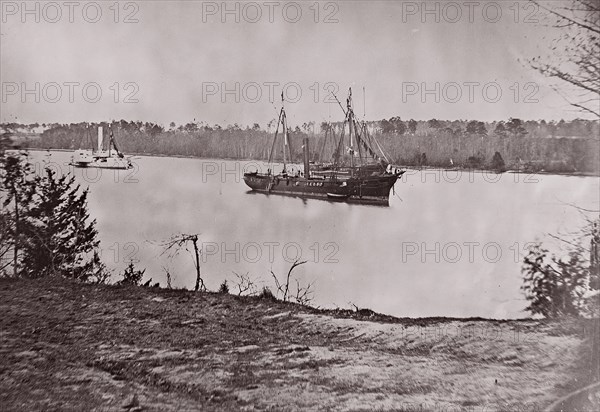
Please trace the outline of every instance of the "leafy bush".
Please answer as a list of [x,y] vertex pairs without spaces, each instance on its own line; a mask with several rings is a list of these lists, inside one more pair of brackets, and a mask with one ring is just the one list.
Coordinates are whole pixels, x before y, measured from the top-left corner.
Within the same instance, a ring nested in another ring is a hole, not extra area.
[[533,314],[538,314],[548,318],[556,318],[566,316],[598,316],[598,295],[600,287],[600,271],[598,246],[600,242],[600,235],[597,222],[590,222],[575,241],[568,241],[570,248],[567,257],[559,258],[553,255],[539,243],[533,244],[523,262],[524,282],[521,289],[525,292],[526,298],[530,303],[526,309]]
[[264,286],[258,296],[258,297],[262,299],[274,301],[277,300],[277,299],[272,292],[267,286]]

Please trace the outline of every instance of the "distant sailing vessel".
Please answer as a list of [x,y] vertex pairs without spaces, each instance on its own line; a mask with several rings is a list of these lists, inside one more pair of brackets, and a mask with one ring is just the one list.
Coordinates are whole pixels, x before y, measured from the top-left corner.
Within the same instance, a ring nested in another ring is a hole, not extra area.
[[98,130],[97,150],[81,149],[75,151],[70,164],[76,167],[87,168],[123,169],[128,169],[133,167],[130,158],[126,157],[119,151],[115,137],[113,136],[112,129],[110,131],[108,146],[107,151],[103,147],[104,140],[103,137],[103,127],[99,125]]
[[[369,136],[364,122],[359,128],[352,106],[351,89],[345,111],[345,118],[341,134],[336,144],[332,163],[311,165],[309,161],[309,142],[307,137],[303,141],[304,171],[290,175],[287,170],[287,158],[292,159],[286,115],[283,105],[279,114],[279,118],[269,157],[269,168],[267,173],[252,172],[244,174],[244,181],[251,189],[261,192],[310,198],[318,198],[350,202],[388,205],[390,191],[398,179],[405,171],[391,165],[374,137]],[[278,174],[274,174],[271,167],[280,125],[283,133],[283,170]],[[347,155],[341,156],[344,149],[346,124],[348,128],[348,145],[345,151]],[[380,157],[373,148],[372,144],[376,145],[381,155]]]

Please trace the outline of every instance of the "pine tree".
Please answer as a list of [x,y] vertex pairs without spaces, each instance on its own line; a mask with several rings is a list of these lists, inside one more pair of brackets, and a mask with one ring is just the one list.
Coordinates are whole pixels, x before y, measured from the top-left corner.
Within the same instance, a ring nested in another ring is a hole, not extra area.
[[499,172],[501,172],[505,171],[505,163],[501,155],[498,151],[496,151],[492,159],[491,164],[491,168]]
[[99,260],[92,257],[99,244],[94,221],[89,222],[89,213],[87,209],[87,189],[82,191],[73,176],[57,176],[53,170],[46,168],[44,177],[39,179],[33,205],[28,212],[26,218],[27,223],[24,228],[27,241],[23,251],[24,257],[23,262],[22,275],[28,277],[39,277],[57,275],[87,281],[94,272],[94,266],[98,266]]
[[117,283],[124,285],[130,285],[139,286],[145,272],[145,269],[141,270],[136,269],[133,261],[131,261],[122,275],[123,279]]
[[22,257],[22,249],[25,238],[23,234],[27,222],[26,218],[34,197],[39,178],[34,176],[33,169],[25,154],[17,153],[0,155],[0,190],[2,203],[1,217],[2,223],[1,230],[2,248],[0,248],[0,266],[5,273],[11,265],[13,276],[18,276]]

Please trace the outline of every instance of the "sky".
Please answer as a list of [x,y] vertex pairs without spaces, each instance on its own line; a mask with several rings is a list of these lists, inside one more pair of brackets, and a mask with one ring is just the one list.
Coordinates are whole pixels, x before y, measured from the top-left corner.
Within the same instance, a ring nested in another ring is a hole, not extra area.
[[573,109],[550,86],[556,84],[529,67],[526,60],[546,52],[557,31],[545,24],[545,12],[526,2],[504,1],[307,1],[291,2],[121,1],[27,2],[3,1],[0,34],[1,122],[33,123],[96,121],[120,119],[182,124],[195,120],[209,123],[250,125],[257,123],[263,127],[277,115],[283,91],[289,124],[298,126],[307,121],[343,120],[343,113],[331,92],[344,104],[351,87],[355,112],[370,121],[399,116],[404,120],[447,119],[506,120],[510,117],[553,120],[586,117]]

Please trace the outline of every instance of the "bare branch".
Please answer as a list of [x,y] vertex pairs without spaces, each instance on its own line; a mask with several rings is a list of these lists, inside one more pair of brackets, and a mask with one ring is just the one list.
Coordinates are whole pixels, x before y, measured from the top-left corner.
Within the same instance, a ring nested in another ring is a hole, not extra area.
[[286,301],[289,289],[289,287],[290,277],[292,272],[296,267],[306,263],[306,261],[299,262],[297,259],[292,265],[289,270],[288,272],[285,286],[284,301]]
[[170,269],[164,266],[162,266],[163,271],[165,272],[166,278],[166,286],[168,289],[172,289],[172,278],[171,276]]
[[251,296],[256,295],[257,291],[255,282],[251,278],[248,273],[241,275],[235,272],[232,273],[237,277],[236,287],[238,288],[238,296],[242,296],[244,293],[249,292],[248,295]]
[[199,258],[201,251],[198,247],[197,243],[198,239],[198,234],[183,234],[174,235],[166,241],[157,243],[165,249],[163,251],[159,256],[166,254],[171,259],[178,255],[181,249],[184,249],[191,253],[187,246],[190,241],[193,246],[194,253],[192,256],[196,272],[196,281],[194,290],[206,291],[206,288],[200,272],[200,260]]
[[[560,79],[559,86],[551,86],[568,104],[580,111],[600,118],[600,57],[600,41],[598,36],[600,32],[599,16],[600,12],[599,3],[580,0],[572,0],[571,5],[567,7],[550,9],[537,0],[530,0],[530,2],[543,9],[556,19],[553,27],[561,29],[561,34],[551,44],[547,56],[539,56],[528,61],[530,66],[545,76]],[[569,97],[559,90],[559,87],[568,93]]]
[[[600,29],[589,25],[587,20],[584,19],[584,22],[581,22],[574,19],[570,18],[547,7],[542,5],[538,0],[529,0],[533,3],[545,10],[561,19],[565,20],[573,25],[575,25],[591,31],[600,34]],[[580,10],[581,11],[595,11],[590,9],[586,10]]]

